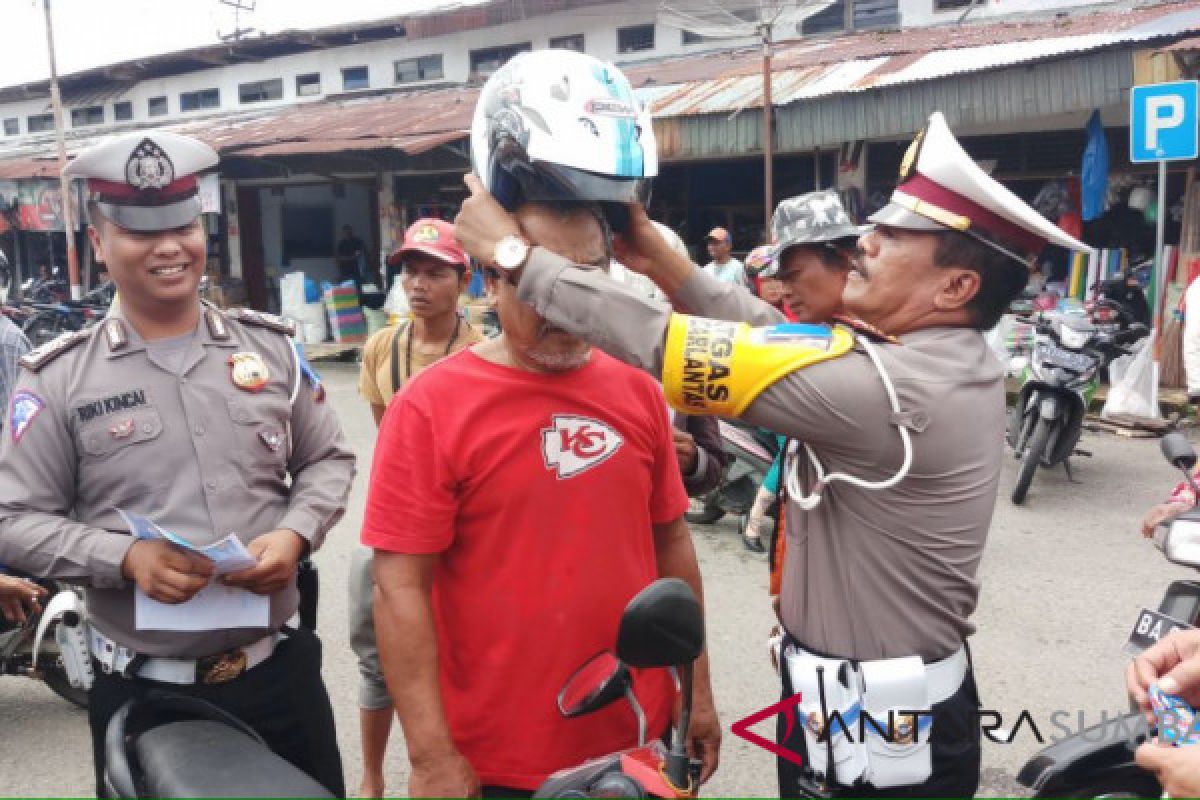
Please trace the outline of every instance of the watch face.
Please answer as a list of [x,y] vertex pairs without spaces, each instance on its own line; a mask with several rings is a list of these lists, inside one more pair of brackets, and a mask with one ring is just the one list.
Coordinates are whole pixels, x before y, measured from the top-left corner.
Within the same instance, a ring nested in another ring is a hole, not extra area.
[[498,266],[510,270],[515,269],[523,262],[527,249],[527,245],[517,237],[509,236],[501,240],[496,247],[495,257]]

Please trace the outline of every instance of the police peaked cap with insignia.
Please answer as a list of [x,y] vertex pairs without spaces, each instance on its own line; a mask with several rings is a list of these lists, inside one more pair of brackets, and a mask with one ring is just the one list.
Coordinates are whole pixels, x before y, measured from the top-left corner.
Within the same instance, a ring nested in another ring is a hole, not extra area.
[[870,218],[870,222],[895,228],[927,231],[958,230],[1026,265],[1048,242],[1072,250],[1091,252],[1091,248],[1063,231],[990,176],[971,159],[951,132],[942,113],[935,112],[910,146],[902,162],[900,180],[888,204]]
[[132,132],[108,138],[79,153],[63,172],[64,176],[86,179],[93,200],[108,220],[130,231],[150,232],[183,227],[195,220],[201,212],[196,174],[217,165],[218,156],[212,148],[197,139],[168,131],[152,130]]
[[855,225],[843,207],[840,196],[836,189],[826,189],[788,198],[779,203],[772,217],[772,243],[770,253],[773,262],[765,267],[760,274],[764,277],[773,277],[779,272],[784,251],[796,246],[810,245],[841,244],[853,248],[857,238],[870,228]]

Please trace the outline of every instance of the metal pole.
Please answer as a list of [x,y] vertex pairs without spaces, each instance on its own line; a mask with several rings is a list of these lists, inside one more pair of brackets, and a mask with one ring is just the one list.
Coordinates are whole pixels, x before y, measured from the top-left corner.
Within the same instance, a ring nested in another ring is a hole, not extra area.
[[765,238],[770,238],[772,213],[774,209],[773,196],[773,146],[771,56],[771,25],[764,23],[760,28],[762,43],[763,65],[763,138],[764,162],[764,198]]
[[58,83],[52,25],[51,0],[43,0],[46,28],[48,55],[51,77],[50,81],[51,102],[55,121],[56,139],[60,173],[60,189],[62,197],[64,229],[66,244],[68,274],[72,299],[79,300],[82,296],[78,258],[75,239],[75,217],[70,178],[61,175],[61,171],[66,168],[67,164],[64,135],[64,124],[61,97]]
[[1162,353],[1163,331],[1163,310],[1166,306],[1166,264],[1163,255],[1163,232],[1166,222],[1166,162],[1161,160],[1158,164],[1158,216],[1156,236],[1154,236],[1154,360],[1156,381],[1153,385],[1158,385],[1158,371],[1157,367],[1160,353]]

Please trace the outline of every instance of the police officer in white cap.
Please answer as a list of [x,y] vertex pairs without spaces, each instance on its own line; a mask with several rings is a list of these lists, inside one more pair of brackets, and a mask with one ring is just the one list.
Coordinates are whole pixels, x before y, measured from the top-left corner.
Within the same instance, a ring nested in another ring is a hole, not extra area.
[[628,231],[616,241],[619,261],[650,276],[678,307],[698,316],[684,316],[577,268],[542,248],[523,246],[516,225],[470,177],[472,192],[456,222],[456,233],[474,258],[508,269],[521,298],[552,323],[662,377],[670,402],[692,412],[736,417],[803,442],[787,460],[787,545],[780,613],[786,635],[782,658],[783,696],[801,695],[780,722],[783,744],[798,757],[780,760],[782,795],[815,790],[852,795],[967,796],[978,788],[980,753],[976,690],[965,645],[979,591],[977,571],[988,531],[1001,469],[1005,403],[1002,371],[983,338],[1026,283],[1030,258],[1047,242],[1086,250],[982,171],[965,153],[938,112],[910,149],[893,201],[873,218],[876,228],[859,239],[859,252],[843,294],[844,309],[875,330],[784,325],[781,313],[738,288],[719,283],[664,245],[640,207],[631,206]]
[[[120,135],[82,152],[65,171],[88,182],[91,243],[119,290],[120,306],[97,326],[59,338],[24,357],[0,445],[0,562],[36,575],[79,583],[86,588],[94,678],[89,703],[98,793],[104,795],[104,742],[107,720],[126,702],[156,688],[201,697],[243,718],[276,751],[339,796],[345,792],[329,699],[320,675],[320,645],[314,633],[298,625],[297,566],[341,517],[354,472],[354,460],[316,376],[294,350],[288,324],[256,312],[222,311],[202,303],[197,289],[206,264],[206,238],[197,191],[197,172],[216,167],[216,152],[195,139],[159,130]],[[139,514],[201,548],[234,534],[244,543],[257,565],[215,578],[213,561],[160,539],[135,539],[116,509]],[[197,624],[210,593],[198,594],[213,580],[262,599],[262,618]]]

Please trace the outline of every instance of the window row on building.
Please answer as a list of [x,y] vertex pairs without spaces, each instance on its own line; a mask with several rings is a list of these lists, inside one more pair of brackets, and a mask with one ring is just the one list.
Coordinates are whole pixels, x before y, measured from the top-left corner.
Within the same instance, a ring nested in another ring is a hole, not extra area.
[[[443,55],[439,53],[401,59],[393,63],[393,86],[445,80]],[[476,79],[485,78],[518,53],[532,50],[532,41],[469,50],[469,78]],[[274,78],[241,83],[238,87],[238,103],[242,105],[282,100],[284,96],[284,78]],[[655,25],[650,23],[617,28],[617,51],[622,54],[653,50],[655,46]],[[183,92],[178,95],[178,112],[194,112],[221,108],[221,90],[215,87]],[[369,66],[341,67],[341,92],[371,89],[372,83]],[[104,104],[70,109],[70,125],[74,128],[101,125],[107,121]],[[299,98],[322,95],[322,75],[318,72],[295,75],[295,96]],[[25,122],[26,132],[30,134],[53,131],[54,121],[51,112],[27,115]],[[585,35],[581,33],[549,38],[549,47],[585,52]],[[146,117],[160,117],[170,113],[168,96],[161,95],[147,98]],[[134,117],[133,101],[117,101],[112,104],[112,122],[131,121]],[[20,117],[9,117],[2,120],[4,136],[20,135]],[[686,45],[706,41],[705,37],[683,31],[682,43]]]

